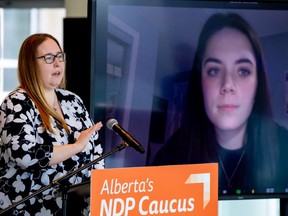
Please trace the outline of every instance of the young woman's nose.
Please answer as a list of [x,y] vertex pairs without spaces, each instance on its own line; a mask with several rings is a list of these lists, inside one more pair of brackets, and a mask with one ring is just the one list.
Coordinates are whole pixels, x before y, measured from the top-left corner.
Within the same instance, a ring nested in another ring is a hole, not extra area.
[[232,75],[228,73],[225,73],[222,78],[222,82],[221,91],[222,94],[230,93],[234,93],[235,91],[235,83]]

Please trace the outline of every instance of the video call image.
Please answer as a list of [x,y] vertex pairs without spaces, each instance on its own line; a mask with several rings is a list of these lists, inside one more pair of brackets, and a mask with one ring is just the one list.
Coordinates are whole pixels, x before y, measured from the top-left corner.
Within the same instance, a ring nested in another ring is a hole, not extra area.
[[[107,36],[104,42],[107,49],[106,76],[106,119],[114,118],[147,150],[141,155],[131,148],[120,152],[106,159],[106,167],[160,166],[164,165],[218,162],[219,169],[219,195],[260,194],[288,194],[288,177],[281,171],[287,169],[288,137],[288,60],[288,10],[282,9],[269,10],[260,7],[253,9],[238,8],[227,5],[217,8],[209,8],[208,4],[204,7],[182,6],[108,5],[106,18]],[[105,131],[105,151],[109,151],[121,143],[121,138],[114,135],[109,129]]]

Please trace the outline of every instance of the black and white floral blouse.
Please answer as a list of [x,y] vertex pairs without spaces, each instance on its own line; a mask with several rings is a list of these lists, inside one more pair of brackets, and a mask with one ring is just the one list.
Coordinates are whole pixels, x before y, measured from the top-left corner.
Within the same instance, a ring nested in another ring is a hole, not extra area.
[[[63,162],[56,165],[49,166],[49,162],[52,156],[53,146],[57,146],[75,143],[81,132],[89,127],[93,124],[85,107],[82,101],[78,96],[71,92],[66,90],[60,89],[55,90],[62,109],[65,120],[70,130],[70,134],[67,133],[56,120],[51,117],[51,122],[56,133],[53,134],[43,128],[39,112],[34,103],[27,95],[23,89],[17,88],[6,97],[1,105],[0,112],[0,138],[2,142],[0,145],[0,209],[4,209],[14,203],[29,195],[69,172],[78,168],[82,165],[95,159],[102,154],[102,149],[98,137],[98,133],[93,134],[86,149]],[[62,200],[56,187],[51,188],[41,193],[22,204],[18,205],[10,214],[30,216],[28,215],[62,215]],[[77,184],[89,179],[91,175],[91,169],[104,169],[104,160],[90,168],[88,168],[69,178],[65,184]]]

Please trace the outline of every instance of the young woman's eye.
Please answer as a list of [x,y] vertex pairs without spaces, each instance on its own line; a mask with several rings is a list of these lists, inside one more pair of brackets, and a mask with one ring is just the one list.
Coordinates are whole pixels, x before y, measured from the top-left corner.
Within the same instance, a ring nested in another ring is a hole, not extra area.
[[216,75],[220,74],[220,70],[217,68],[209,68],[211,69],[207,70],[207,74],[210,76],[218,76]]
[[240,76],[244,76],[245,77],[251,74],[251,71],[247,69],[240,69],[239,72]]

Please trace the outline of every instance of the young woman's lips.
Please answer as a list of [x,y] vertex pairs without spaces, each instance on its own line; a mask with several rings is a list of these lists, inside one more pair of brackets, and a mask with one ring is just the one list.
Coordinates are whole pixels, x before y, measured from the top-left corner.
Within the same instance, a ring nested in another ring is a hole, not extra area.
[[231,104],[222,104],[224,105],[219,105],[218,108],[219,109],[223,111],[233,111],[237,109],[239,107],[237,105]]

